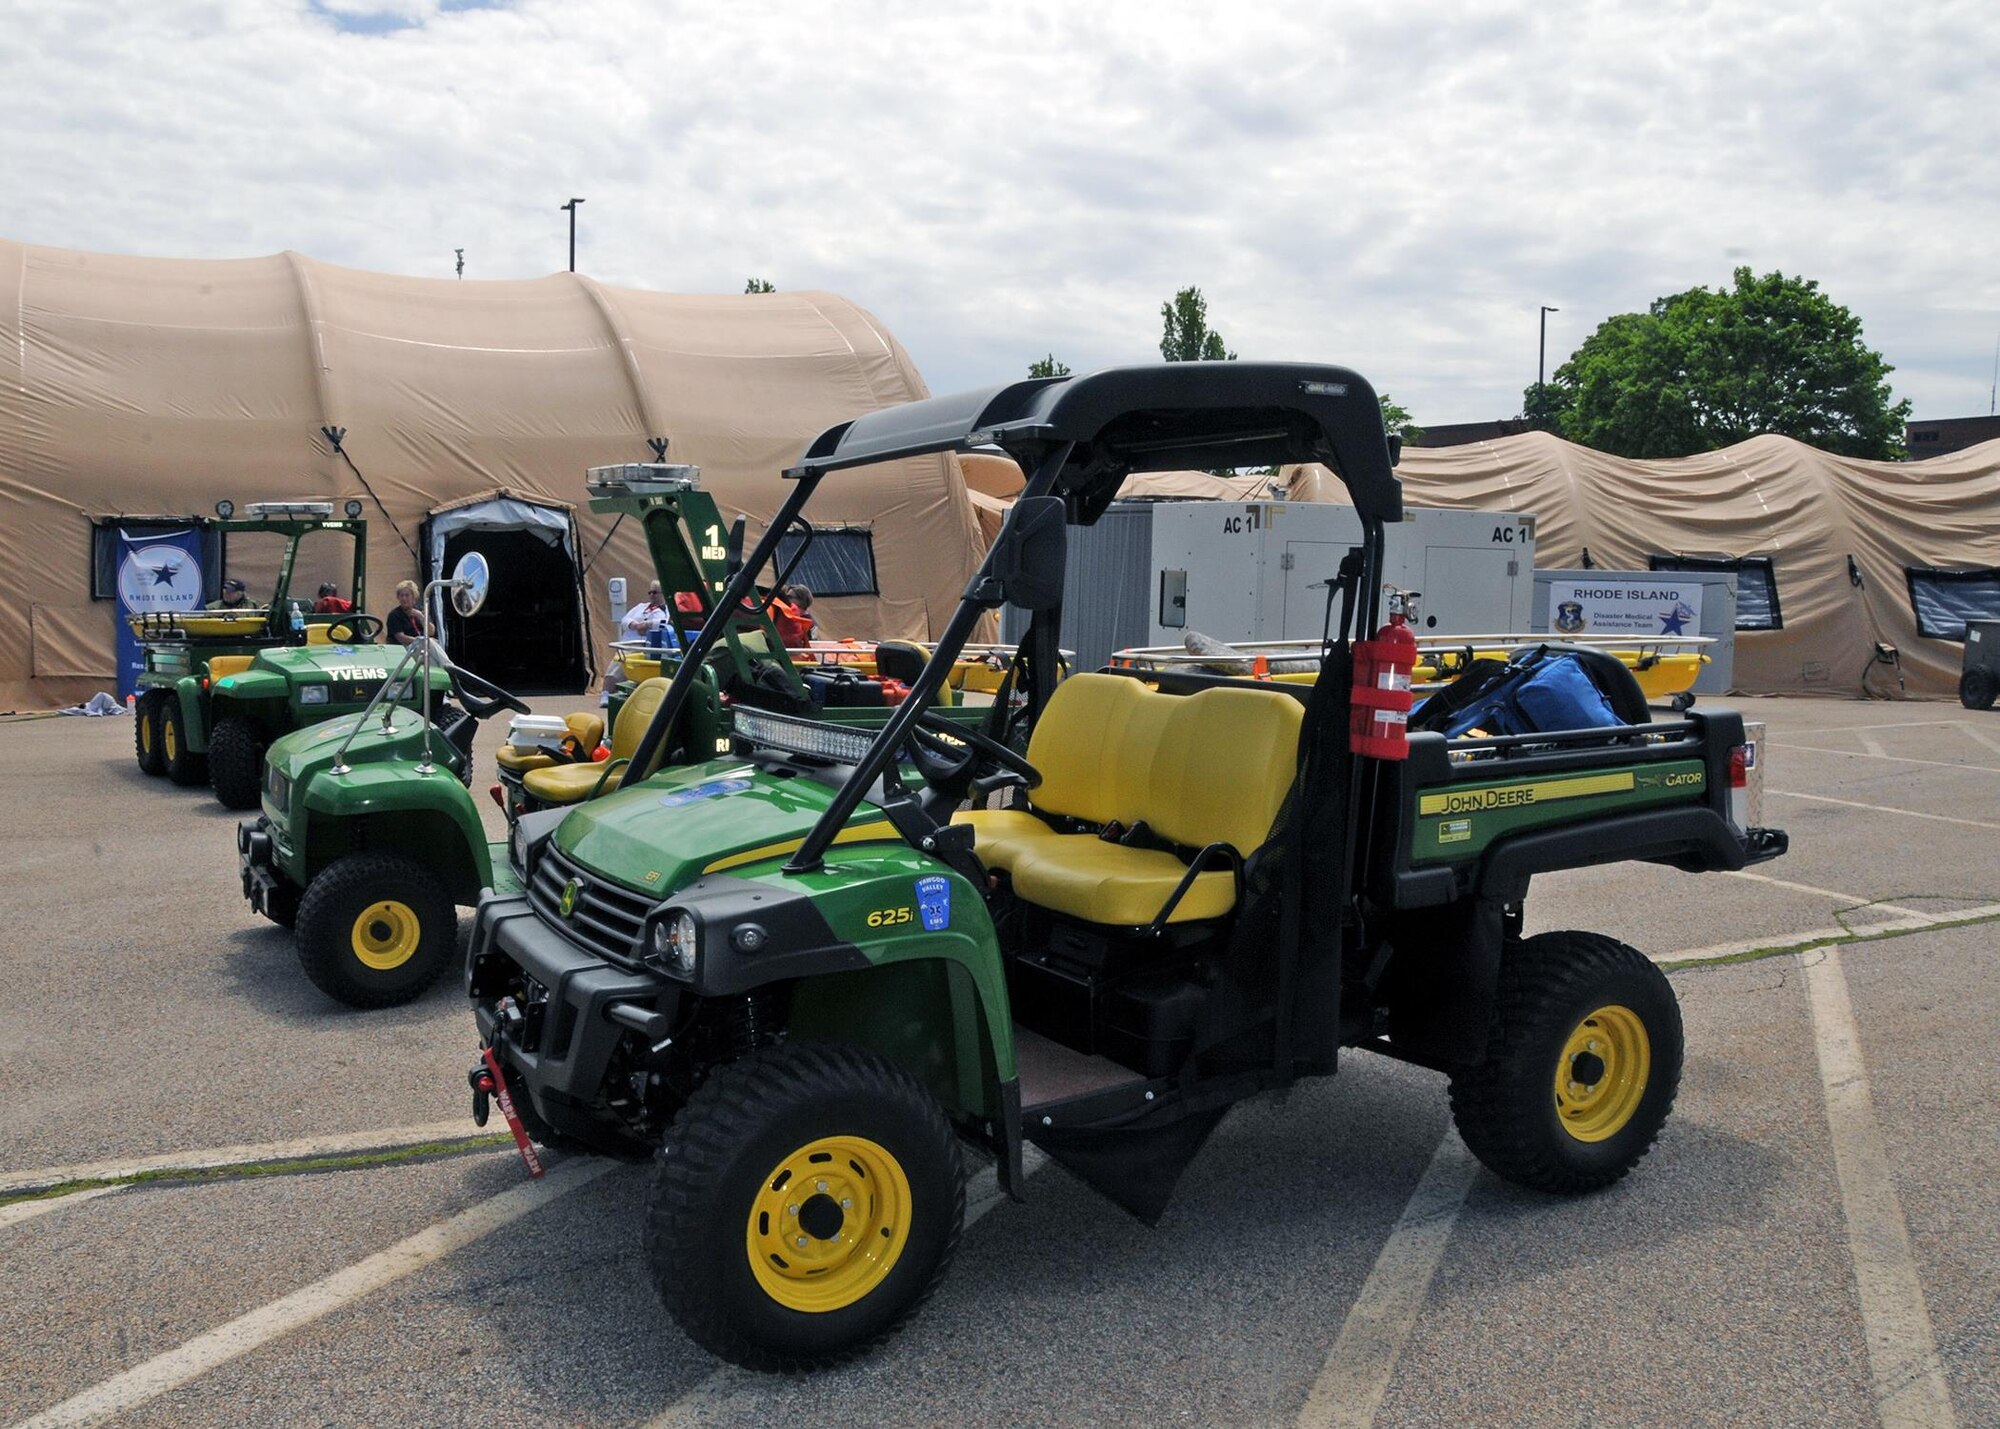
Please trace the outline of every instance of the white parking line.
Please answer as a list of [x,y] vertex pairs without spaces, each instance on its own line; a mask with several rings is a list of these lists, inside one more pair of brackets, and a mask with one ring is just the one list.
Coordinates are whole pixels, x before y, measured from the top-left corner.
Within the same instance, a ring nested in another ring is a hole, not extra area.
[[[1957,818],[1886,806],[1780,789],[1767,788],[1764,794],[1798,799],[1957,825],[1991,830],[2000,829],[2000,823]],[[1948,766],[1953,767],[1982,767],[1978,766]]]
[[244,1144],[131,1158],[0,1173],[0,1196],[45,1189],[77,1181],[122,1180],[150,1173],[205,1170],[373,1151],[390,1151],[434,1143],[474,1140],[491,1135],[471,1127],[468,1117],[451,1121],[257,1144]]
[[1953,725],[1967,736],[1995,753],[2000,753],[2000,740],[1969,722],[1959,721]]
[[1925,720],[1879,723],[1857,726],[1814,727],[1787,730],[1791,736],[1830,734],[1857,733],[1864,730],[1903,729],[1916,728],[1947,728],[1963,722],[1955,720]]
[[1949,1429],[1954,1419],[1923,1293],[1877,1119],[1838,947],[1802,956],[1836,1168],[1861,1306],[1862,1320],[1878,1416],[1888,1429]]
[[1946,769],[2000,774],[2000,767],[1913,758],[1882,753],[1867,753],[1853,750],[1771,741],[1771,748],[1800,752],[1816,752],[1852,758],[1866,758]]
[[50,1212],[102,1197],[124,1189],[121,1185],[92,1188],[59,1196],[52,1196],[37,1200],[20,1202],[0,1208],[0,1229],[6,1229]]
[[439,1260],[614,1169],[618,1163],[593,1158],[554,1166],[546,1177],[489,1198],[386,1249],[134,1367],[23,1422],[19,1429],[42,1429],[95,1424],[149,1402],[219,1366],[275,1340]]
[[1480,1166],[1453,1129],[1447,1131],[1411,1198],[1380,1252],[1350,1311],[1296,1422],[1304,1429],[1365,1429],[1375,1418]]
[[1846,893],[1741,870],[1730,870],[1731,876],[1848,904],[1857,909],[1865,907],[1884,910],[1921,923],[1930,922],[1930,916],[1896,904],[1874,900],[1862,895]]
[[[757,1393],[767,1377],[731,1366],[723,1366],[689,1388],[679,1399],[644,1425],[642,1429],[670,1429],[700,1423],[740,1395]],[[986,1167],[967,1180],[964,1228],[969,1228],[1008,1198],[999,1186],[995,1168]],[[1023,1181],[1049,1164],[1047,1155],[1031,1145],[1023,1148]]]
[[1858,928],[1834,927],[1770,935],[1736,942],[1650,955],[1654,961],[1671,970],[1684,963],[1705,961],[1745,953],[1803,949],[1812,945],[1897,935],[1933,929],[1941,931],[2000,917],[2000,903],[1970,907],[1932,915],[1919,914],[1893,923]]

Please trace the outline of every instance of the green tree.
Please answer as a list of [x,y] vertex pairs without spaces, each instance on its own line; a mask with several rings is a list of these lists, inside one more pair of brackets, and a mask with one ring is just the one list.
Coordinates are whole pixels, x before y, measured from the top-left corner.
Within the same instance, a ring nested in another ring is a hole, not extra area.
[[1029,366],[1028,375],[1032,378],[1042,378],[1066,376],[1071,374],[1071,368],[1065,363],[1057,359],[1051,353],[1034,361]]
[[1564,408],[1563,389],[1553,384],[1527,387],[1523,396],[1522,418],[1532,430],[1558,432],[1560,414]]
[[1166,361],[1214,360],[1235,360],[1238,354],[1227,350],[1221,335],[1207,325],[1207,305],[1199,289],[1191,286],[1178,291],[1172,301],[1162,305],[1163,332],[1159,348]]
[[745,294],[753,294],[772,293],[776,291],[775,286],[766,279],[751,277],[746,281]]
[[1377,395],[1386,432],[1401,437],[1406,444],[1414,444],[1423,436],[1423,428],[1416,423],[1409,411],[1385,391]]
[[1627,457],[1667,457],[1712,450],[1763,433],[1780,433],[1839,454],[1875,458],[1900,457],[1910,402],[1894,402],[1887,376],[1894,369],[1863,341],[1859,317],[1820,291],[1818,282],[1738,267],[1729,289],[1696,288],[1656,300],[1645,313],[1620,314],[1605,321],[1556,372],[1546,395],[1529,388],[1523,398],[1528,416],[1553,416],[1554,429],[1571,440]]

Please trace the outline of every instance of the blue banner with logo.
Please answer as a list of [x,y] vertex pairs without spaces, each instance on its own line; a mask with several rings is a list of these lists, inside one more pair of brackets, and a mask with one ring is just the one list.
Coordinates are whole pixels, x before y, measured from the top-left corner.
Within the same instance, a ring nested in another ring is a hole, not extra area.
[[118,694],[121,699],[135,691],[137,676],[143,670],[143,653],[129,623],[129,615],[150,611],[188,611],[202,609],[204,584],[201,561],[202,533],[191,525],[182,531],[153,531],[142,534],[118,533],[118,565],[117,670]]

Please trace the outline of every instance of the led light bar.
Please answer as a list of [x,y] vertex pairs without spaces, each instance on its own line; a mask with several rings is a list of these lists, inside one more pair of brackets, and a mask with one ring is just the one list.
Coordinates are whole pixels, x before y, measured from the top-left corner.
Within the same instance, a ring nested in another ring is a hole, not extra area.
[[816,721],[738,706],[733,712],[733,731],[736,738],[761,746],[846,764],[859,764],[865,757],[873,742],[871,733]]
[[243,509],[245,516],[257,519],[331,518],[335,509],[331,502],[315,501],[270,501],[249,503]]
[[588,468],[586,474],[586,490],[595,495],[655,495],[672,494],[699,489],[700,467],[689,464],[657,463],[628,463]]

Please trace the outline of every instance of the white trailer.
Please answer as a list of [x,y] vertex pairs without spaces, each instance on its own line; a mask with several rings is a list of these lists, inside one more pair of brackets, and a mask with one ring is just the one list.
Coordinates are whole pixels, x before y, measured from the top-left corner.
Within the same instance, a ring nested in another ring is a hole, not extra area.
[[[1318,638],[1326,616],[1327,587],[1349,549],[1360,542],[1360,523],[1351,507],[1317,502],[1195,502],[1159,503],[1151,513],[1152,597],[1147,646],[1176,645],[1189,629],[1232,643]],[[1419,595],[1417,633],[1435,635],[1529,630],[1534,602],[1534,515],[1406,506],[1404,520],[1385,531],[1384,586]]]

